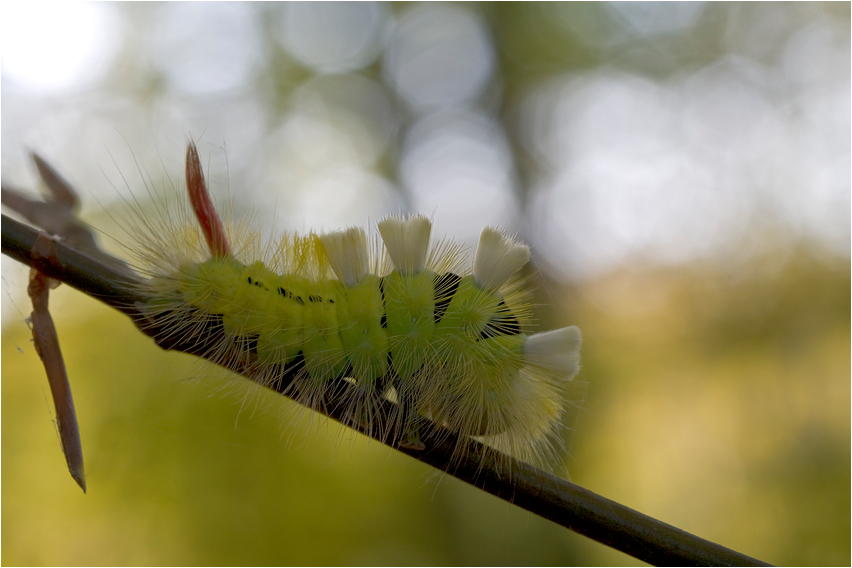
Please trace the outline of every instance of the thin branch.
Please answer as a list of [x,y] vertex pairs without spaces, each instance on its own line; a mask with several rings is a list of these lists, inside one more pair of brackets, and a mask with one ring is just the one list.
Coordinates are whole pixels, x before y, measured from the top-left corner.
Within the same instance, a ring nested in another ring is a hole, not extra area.
[[[59,283],[35,269],[31,269],[28,290],[33,306],[31,317],[33,339],[36,350],[44,366],[55,408],[56,423],[63,451],[70,474],[85,493],[86,489],[81,439],[69,381],[60,346],[57,332],[48,308],[50,288],[55,286]],[[50,247],[50,240],[44,233],[40,233],[41,242],[47,241],[46,247]]]
[[[72,477],[85,493],[86,488],[81,438],[70,385],[56,329],[48,307],[50,290],[58,286],[59,282],[31,267],[29,278],[28,294],[32,300],[33,310],[30,318],[34,345],[44,367],[55,409],[56,424],[69,471]],[[32,222],[54,235],[77,247],[95,249],[97,245],[90,229],[76,217],[76,211],[79,207],[79,199],[74,188],[59,175],[46,161],[33,152],[32,157],[49,193],[43,200],[35,200],[7,187],[2,187],[0,201]],[[41,232],[31,252],[37,256],[52,256],[55,239]]]
[[[458,437],[434,424],[427,423],[423,430],[424,450],[391,446],[402,452],[511,503],[645,562],[658,565],[768,565],[763,562],[696,536],[638,512],[522,462],[498,455],[492,449],[472,440],[460,443]],[[148,300],[139,285],[140,280],[58,241],[53,257],[34,257],[32,250],[39,231],[2,215],[2,252],[121,311],[130,317],[139,328],[162,347],[203,356],[217,340],[212,326],[189,339],[175,340],[163,331],[158,322],[147,319],[136,306]],[[342,407],[331,403],[324,411],[330,418],[341,419]],[[283,385],[269,385],[275,390],[283,390]],[[374,433],[363,433],[385,443]]]

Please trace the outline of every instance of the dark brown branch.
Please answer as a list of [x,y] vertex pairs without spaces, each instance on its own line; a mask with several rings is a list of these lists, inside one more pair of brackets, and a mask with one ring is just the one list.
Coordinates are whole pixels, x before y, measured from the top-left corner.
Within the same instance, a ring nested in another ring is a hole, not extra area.
[[[511,503],[645,562],[658,565],[767,565],[762,562],[652,518],[525,463],[498,455],[492,450],[473,440],[459,444],[458,437],[433,424],[425,424],[422,437],[427,449],[419,450],[393,446],[398,450]],[[137,280],[60,242],[55,245],[56,255],[52,258],[34,258],[31,252],[39,231],[2,215],[2,252],[125,313],[147,334],[165,348],[200,354],[210,349],[201,337],[165,345],[156,323],[146,319],[136,306],[147,301]],[[339,407],[331,405],[325,410],[330,417],[340,419]]]
[[[49,309],[49,290],[59,285],[59,281],[50,278],[36,269],[31,267],[29,278],[28,294],[32,300],[31,329],[35,347],[44,367],[55,409],[56,424],[69,472],[84,492],[86,488],[81,438],[70,385],[58,336]],[[75,213],[79,206],[79,201],[76,191],[45,161],[36,154],[31,153],[38,171],[50,194],[42,200],[34,200],[5,186],[0,194],[1,202],[48,232],[39,235],[31,252],[37,257],[52,256],[54,239],[48,233],[62,237],[68,243],[81,248],[95,249],[97,245],[90,229],[78,219]]]
[[[85,493],[86,488],[80,431],[73,402],[70,384],[60,346],[58,335],[48,307],[49,303],[49,289],[59,283],[35,269],[31,269],[28,290],[33,306],[31,317],[33,339],[36,350],[44,366],[55,408],[56,423],[63,451],[70,474]],[[45,247],[51,247],[52,240],[43,233],[39,236]]]

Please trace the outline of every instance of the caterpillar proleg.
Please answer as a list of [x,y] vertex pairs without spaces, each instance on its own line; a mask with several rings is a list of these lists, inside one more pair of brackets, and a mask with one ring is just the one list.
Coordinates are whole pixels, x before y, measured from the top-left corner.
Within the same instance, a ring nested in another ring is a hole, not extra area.
[[529,248],[495,228],[484,228],[471,264],[459,246],[447,241],[431,244],[431,220],[421,215],[386,218],[377,223],[378,236],[354,227],[325,233],[287,234],[265,247],[257,234],[247,235],[221,220],[209,196],[195,145],[190,141],[186,154],[187,195],[194,215],[171,211],[156,219],[136,216],[137,252],[145,278],[138,284],[145,299],[134,307],[165,342],[195,335],[203,327],[216,339],[201,352],[205,358],[285,394],[308,408],[342,407],[340,421],[393,445],[423,450],[420,433],[426,419],[463,439],[470,437],[511,456],[535,464],[548,464],[561,443],[561,418],[567,406],[565,386],[578,372],[581,335],[575,326],[533,334],[528,286],[519,273],[531,257]]

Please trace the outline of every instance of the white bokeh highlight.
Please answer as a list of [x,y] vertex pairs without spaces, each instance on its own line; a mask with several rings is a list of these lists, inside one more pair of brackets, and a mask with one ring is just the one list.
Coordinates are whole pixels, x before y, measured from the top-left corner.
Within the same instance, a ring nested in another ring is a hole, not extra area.
[[284,5],[279,24],[280,32],[278,36],[279,43],[300,63],[318,72],[341,73],[363,68],[373,62],[381,53],[383,36],[386,23],[384,4],[375,2],[291,2]]
[[399,96],[418,112],[436,105],[461,104],[470,102],[482,93],[492,75],[495,56],[491,39],[479,16],[457,5],[447,4],[422,4],[406,12],[399,20],[386,53],[384,69],[387,81],[393,85]]
[[516,198],[513,160],[511,150],[502,127],[494,120],[480,113],[459,109],[450,109],[425,115],[410,127],[405,140],[400,168],[400,177],[409,197],[411,210],[433,216],[434,234],[438,237],[448,236],[469,246],[475,245],[483,226],[500,226],[510,231],[515,231],[519,205]]
[[629,74],[606,71],[554,79],[531,94],[522,105],[523,144],[541,166],[530,209],[533,239],[549,270],[561,278],[586,278],[624,265],[648,262],[676,263],[699,259],[738,261],[765,246],[769,234],[777,247],[792,243],[804,233],[812,235],[842,254],[849,255],[849,76],[822,81],[817,88],[802,88],[776,67],[769,67],[735,56],[726,56],[707,66],[664,83]]
[[248,89],[264,60],[256,11],[250,5],[237,2],[222,2],[207,4],[188,2],[177,2],[162,4],[153,33],[148,39],[156,63],[177,90],[198,95],[212,95],[238,89]]
[[9,81],[12,87],[36,92],[40,91],[57,93],[69,89],[80,88],[101,78],[117,49],[121,23],[109,6],[97,6],[90,3],[73,1],[44,3],[11,1],[5,3],[0,20],[0,65],[4,81]]

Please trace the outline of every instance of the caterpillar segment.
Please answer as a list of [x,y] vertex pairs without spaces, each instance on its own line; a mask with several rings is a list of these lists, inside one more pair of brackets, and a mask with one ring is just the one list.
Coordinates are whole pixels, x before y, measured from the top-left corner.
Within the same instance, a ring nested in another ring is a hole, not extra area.
[[[210,257],[183,260],[177,271],[164,270],[150,279],[155,298],[147,307],[152,316],[169,313],[177,330],[201,324],[220,329],[220,343],[210,356],[225,367],[244,369],[258,382],[275,387],[311,409],[332,403],[344,405],[344,423],[364,427],[391,443],[422,449],[417,426],[426,417],[463,436],[473,437],[520,459],[545,465],[559,444],[560,420],[566,407],[565,386],[578,372],[581,337],[575,326],[529,335],[531,312],[527,290],[519,273],[530,258],[529,248],[494,228],[483,229],[471,270],[465,270],[458,246],[444,243],[430,249],[431,223],[425,216],[388,217],[377,224],[385,248],[369,242],[363,229],[353,228],[317,235],[283,237],[269,265],[232,251],[198,170],[187,176],[191,199]],[[389,416],[387,399],[397,403]],[[187,161],[196,160],[188,150]]]

